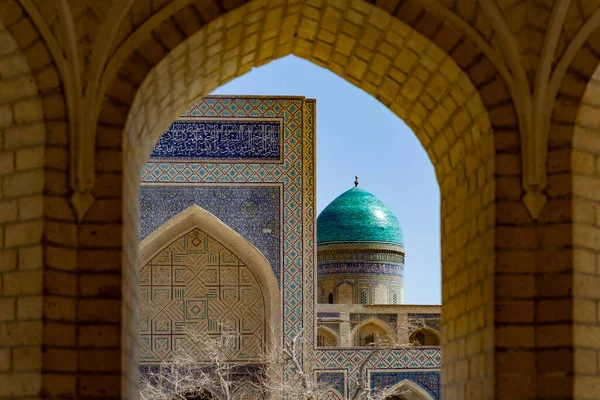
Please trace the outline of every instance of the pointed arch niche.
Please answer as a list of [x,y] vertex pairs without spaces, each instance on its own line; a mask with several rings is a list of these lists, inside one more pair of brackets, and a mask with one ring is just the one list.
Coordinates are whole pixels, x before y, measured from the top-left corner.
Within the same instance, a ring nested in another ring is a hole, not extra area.
[[[224,321],[233,320],[241,333],[238,345],[238,357],[251,357],[266,346],[270,348],[281,338],[281,319],[280,294],[278,284],[270,265],[262,253],[243,237],[215,216],[197,205],[192,205],[168,221],[140,243],[140,299],[142,342],[142,362],[147,364],[156,362],[185,344],[185,327],[207,328],[210,332],[218,329],[213,325],[218,322],[210,318],[209,308],[223,310]],[[169,302],[182,302],[181,307],[167,306]],[[191,299],[185,293],[188,289],[196,294]],[[236,315],[236,309],[245,315]]]
[[384,399],[387,400],[435,400],[430,393],[417,383],[408,379],[404,379],[389,389],[385,391],[387,395]]

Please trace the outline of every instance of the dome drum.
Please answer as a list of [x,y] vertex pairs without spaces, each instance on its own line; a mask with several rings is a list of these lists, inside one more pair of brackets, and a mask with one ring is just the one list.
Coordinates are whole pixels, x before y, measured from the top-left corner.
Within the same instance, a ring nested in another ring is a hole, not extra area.
[[339,196],[324,209],[317,219],[317,271],[319,291],[319,302],[339,304],[402,304],[404,296],[404,241],[403,234],[397,219],[385,204],[368,192],[355,186]]

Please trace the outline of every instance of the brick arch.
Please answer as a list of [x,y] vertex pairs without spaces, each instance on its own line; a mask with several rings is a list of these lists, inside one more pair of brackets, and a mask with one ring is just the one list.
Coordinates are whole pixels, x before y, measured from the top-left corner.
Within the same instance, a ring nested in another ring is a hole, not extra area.
[[[568,308],[560,314],[565,318],[570,317],[574,323],[565,329],[563,342],[572,350],[572,359],[570,367],[574,377],[573,388],[575,398],[589,398],[597,395],[598,391],[597,383],[600,379],[600,370],[590,367],[590,357],[600,357],[600,343],[595,339],[600,331],[600,316],[596,310],[600,309],[600,294],[598,290],[600,279],[600,271],[597,267],[600,254],[600,220],[598,214],[600,203],[600,68],[596,58],[596,67],[579,99],[571,98],[567,100],[571,105],[569,118],[562,114],[561,128],[563,133],[562,141],[555,144],[565,149],[559,159],[562,169],[570,178],[563,187],[562,195],[570,199],[570,219],[572,223],[571,251],[572,268],[566,288],[570,291],[568,295]],[[583,52],[590,50],[583,48]]]
[[[207,94],[220,85],[273,58],[294,54],[326,67],[375,97],[412,127],[434,164],[442,195],[443,329],[448,331],[450,351],[444,352],[445,371],[472,358],[482,362],[483,354],[460,355],[451,349],[466,340],[481,341],[483,336],[493,337],[493,321],[477,317],[493,312],[493,299],[481,300],[483,291],[492,291],[494,256],[494,141],[490,116],[471,80],[447,54],[413,29],[374,6],[361,7],[363,32],[356,32],[356,39],[337,29],[328,49],[298,38],[288,45],[277,45],[277,39],[291,31],[318,37],[330,35],[321,25],[311,23],[312,19],[328,18],[328,5],[316,16],[292,19],[257,8],[259,3],[252,2],[212,22],[177,46],[144,77],[136,77],[142,82],[129,107],[119,102],[117,109],[109,98],[100,114],[99,141],[107,131],[116,136],[123,114],[127,117],[123,137],[124,189],[122,196],[125,207],[125,251],[136,246],[137,234],[136,224],[139,171],[156,140],[175,118],[196,98]],[[480,369],[474,378],[477,386],[490,384],[494,371]],[[452,374],[443,378],[447,386],[467,381],[469,377]],[[126,255],[126,270],[135,273],[137,259]],[[349,23],[350,12],[342,15],[339,26]],[[325,65],[320,57],[328,56],[332,61]],[[482,301],[465,304],[466,297]],[[261,26],[255,38],[249,33]],[[475,324],[464,323],[470,319],[480,321]],[[108,171],[97,171],[99,179]],[[477,277],[467,283],[465,276]],[[488,351],[494,341],[487,341]]]
[[[556,229],[563,225],[563,233],[552,240],[553,250],[546,250],[545,255],[537,267],[540,285],[536,295],[545,298],[537,302],[536,322],[540,324],[538,336],[545,338],[537,343],[539,357],[546,358],[558,347],[563,348],[561,366],[548,364],[539,368],[539,374],[549,376],[558,372],[569,374],[569,378],[556,383],[552,381],[553,393],[568,393],[575,398],[592,398],[597,396],[600,371],[590,367],[589,358],[600,355],[600,344],[591,339],[598,336],[590,332],[600,332],[600,317],[591,309],[600,305],[600,296],[597,289],[600,278],[600,272],[597,268],[597,257],[600,253],[598,207],[600,203],[600,170],[597,161],[600,155],[600,28],[586,32],[584,28],[574,32],[572,39],[577,39],[577,35],[585,33],[590,36],[579,38],[579,48],[572,52],[572,58],[564,58],[559,65],[565,72],[558,83],[558,91],[552,113],[548,147],[548,188],[549,202],[538,220],[539,229]],[[538,396],[549,396],[549,385],[539,385]],[[549,331],[560,332],[551,338],[547,336]],[[587,21],[583,26],[590,25],[592,21]],[[561,56],[569,55],[564,51]]]
[[[75,302],[71,285],[61,286],[65,282],[71,283],[73,276],[58,266],[68,267],[69,260],[62,258],[68,241],[76,239],[76,232],[69,230],[59,233],[62,222],[58,220],[57,205],[67,204],[66,220],[72,216],[64,193],[51,186],[66,169],[62,170],[62,161],[58,159],[66,147],[66,130],[62,116],[62,96],[56,92],[60,85],[42,39],[35,30],[29,18],[16,2],[4,2],[0,8],[0,179],[2,183],[0,193],[0,280],[3,284],[0,296],[10,312],[3,317],[0,326],[2,331],[3,375],[1,384],[3,395],[33,397],[45,392],[69,397],[75,393],[58,382],[45,378],[63,368],[76,370],[76,361],[67,359],[61,368],[41,356],[43,345],[47,354],[59,352],[64,348],[65,337],[59,337],[56,330],[57,326],[74,332],[73,319],[67,308],[65,313],[57,308]],[[53,306],[46,302],[46,298],[54,298]],[[40,371],[45,371],[42,375],[31,378]]]

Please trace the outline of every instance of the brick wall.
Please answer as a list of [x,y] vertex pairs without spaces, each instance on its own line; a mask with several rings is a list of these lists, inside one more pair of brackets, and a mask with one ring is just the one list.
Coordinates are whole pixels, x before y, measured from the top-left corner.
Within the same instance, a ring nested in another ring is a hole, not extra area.
[[44,233],[44,204],[42,195],[45,181],[44,164],[44,155],[46,140],[46,129],[39,89],[28,63],[13,35],[0,22],[0,245],[0,397],[32,396],[37,394],[43,385],[40,373],[43,356],[41,346],[44,331],[42,321],[44,313],[64,313],[68,311],[43,309],[44,273],[44,255],[42,245]]

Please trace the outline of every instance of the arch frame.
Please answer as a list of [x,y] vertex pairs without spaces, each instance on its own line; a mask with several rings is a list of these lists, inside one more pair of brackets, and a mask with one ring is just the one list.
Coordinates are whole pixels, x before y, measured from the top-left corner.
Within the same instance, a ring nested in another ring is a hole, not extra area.
[[[333,336],[335,338],[336,342],[334,346],[322,346],[325,347],[339,347],[340,345],[340,338],[338,334],[330,328],[326,326],[321,325],[317,325],[315,330],[317,337],[319,333],[319,330],[322,330]],[[315,343],[317,343],[316,340]]]
[[439,344],[435,345],[422,345],[424,346],[428,346],[439,347],[441,343],[441,335],[439,332],[432,328],[427,326],[423,326],[423,327],[416,329],[409,333],[409,341],[412,336],[419,332],[429,332],[434,335],[437,339]]
[[411,390],[417,394],[422,397],[422,400],[436,400],[429,392],[417,383],[409,379],[404,379],[397,383],[388,389],[384,389],[384,393],[388,396],[393,396],[397,392],[403,388],[407,387]]
[[386,333],[390,339],[395,339],[396,335],[393,328],[388,324],[380,319],[376,317],[369,317],[352,329],[350,333],[350,337],[353,338],[360,330],[364,326],[371,323],[383,329]]
[[[462,296],[482,298],[482,287],[493,287],[495,283],[495,208],[496,190],[494,128],[492,124],[492,111],[504,115],[509,107],[504,102],[487,106],[482,95],[465,70],[443,49],[410,25],[372,4],[347,3],[347,7],[361,14],[364,21],[351,43],[329,46],[325,61],[309,47],[321,45],[319,30],[333,29],[336,36],[342,24],[353,24],[346,14],[342,12],[339,27],[324,26],[322,16],[297,12],[297,6],[249,2],[209,23],[171,49],[144,74],[126,104],[111,96],[105,97],[98,124],[117,125],[122,129],[122,152],[125,181],[125,203],[129,201],[129,194],[136,192],[135,184],[154,143],[162,133],[191,103],[232,79],[249,72],[252,68],[291,54],[325,67],[381,102],[412,129],[434,165],[442,199],[442,219],[453,221],[442,226],[442,299],[446,308],[459,303]],[[480,263],[487,266],[471,286],[449,293],[450,284],[458,275],[481,269]],[[447,387],[456,387],[466,384],[493,386],[495,363],[493,367],[464,382],[446,381]],[[255,28],[247,21],[260,22],[262,18],[270,21],[267,41],[258,32],[259,46],[246,42],[257,38],[243,33]],[[493,336],[494,327],[487,322],[455,337],[451,341],[484,335]],[[137,204],[124,204],[125,237],[130,239]],[[453,316],[442,320],[442,330],[449,329],[454,320],[476,311],[461,306]],[[377,32],[378,38],[368,49],[361,41],[361,29]],[[493,313],[495,296],[478,302],[479,313]],[[450,358],[444,352],[444,362],[451,367],[476,355]],[[219,48],[209,38],[220,38],[224,53],[212,54],[212,49]],[[323,6],[323,15],[336,8],[337,4],[326,2]],[[126,269],[136,269],[132,258],[126,255]],[[227,38],[228,32],[242,32],[231,43]],[[370,54],[365,62],[354,48]],[[401,60],[426,60],[403,66]],[[486,342],[486,351],[495,346],[494,339]],[[341,65],[334,62],[338,57],[348,61]],[[308,31],[314,32],[314,36],[306,37]]]
[[262,290],[265,301],[267,344],[268,349],[274,348],[282,339],[282,328],[281,324],[282,318],[281,295],[279,285],[269,263],[262,253],[257,248],[241,235],[211,213],[197,205],[193,204],[182,211],[147,236],[140,244],[139,257],[141,266],[145,265],[158,254],[175,239],[197,228],[209,235],[238,257],[255,275]]

